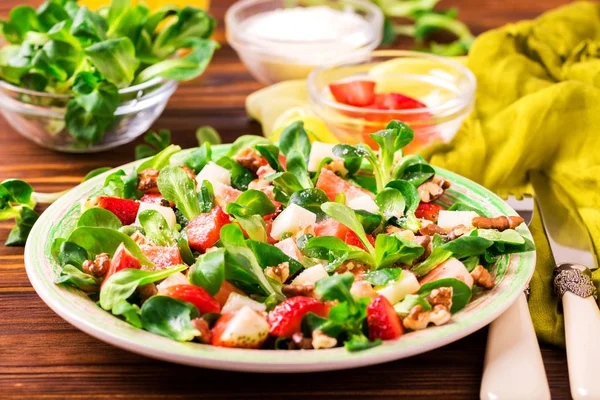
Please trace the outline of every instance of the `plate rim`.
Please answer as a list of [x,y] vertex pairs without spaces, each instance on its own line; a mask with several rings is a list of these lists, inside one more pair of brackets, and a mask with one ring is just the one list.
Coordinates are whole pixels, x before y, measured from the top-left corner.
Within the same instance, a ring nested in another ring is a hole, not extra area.
[[[120,322],[119,327],[137,331],[131,334],[141,337],[141,341],[135,341],[124,335],[120,328],[117,332],[111,327],[99,326],[83,316],[81,310],[61,304],[50,291],[59,287],[53,281],[43,280],[40,274],[45,268],[36,264],[47,258],[47,246],[40,244],[44,233],[49,232],[53,224],[63,219],[67,210],[80,200],[78,196],[97,187],[112,172],[137,166],[145,160],[138,160],[115,168],[78,185],[63,196],[66,201],[57,201],[44,212],[34,226],[26,245],[24,257],[27,275],[38,296],[59,316],[80,330],[104,342],[122,349],[152,358],[192,366],[223,370],[270,373],[315,372],[329,370],[340,370],[372,365],[414,356],[446,345],[467,336],[489,324],[513,304],[529,282],[535,270],[536,250],[508,256],[507,275],[509,270],[514,273],[509,293],[500,293],[492,299],[497,308],[485,311],[485,315],[476,319],[470,312],[466,315],[472,319],[465,327],[452,329],[456,322],[438,327],[432,327],[420,332],[448,332],[441,337],[426,339],[433,334],[420,334],[426,338],[421,344],[405,347],[402,340],[385,342],[382,346],[361,352],[351,353],[342,348],[291,352],[287,350],[261,350],[227,349],[195,343],[182,343],[133,327],[104,310],[97,308],[102,314]],[[493,205],[506,214],[517,215],[515,211],[491,191],[471,180],[439,167],[433,167],[453,183],[470,191],[483,194],[498,204]],[[529,229],[523,225],[520,230],[527,238],[532,239]],[[517,261],[520,267],[525,267],[526,271],[511,271]],[[68,292],[63,286],[59,288]],[[285,354],[285,358],[277,357]]]

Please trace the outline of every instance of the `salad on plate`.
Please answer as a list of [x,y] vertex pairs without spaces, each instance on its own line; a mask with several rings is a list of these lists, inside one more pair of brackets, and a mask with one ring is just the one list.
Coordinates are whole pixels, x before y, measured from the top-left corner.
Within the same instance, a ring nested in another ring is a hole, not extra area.
[[413,140],[413,130],[401,121],[392,121],[382,130],[370,135],[380,148],[376,151],[366,145],[313,143],[300,121],[285,127],[277,145],[259,136],[242,136],[232,144],[211,146],[209,142],[188,152],[173,144],[129,170],[120,169],[107,175],[100,195],[85,199],[74,229],[67,235],[53,241],[52,252],[62,269],[56,284],[74,286],[87,293],[101,308],[136,327],[180,342],[193,341],[220,347],[255,349],[324,349],[343,346],[350,351],[366,350],[387,340],[401,340],[404,333],[452,323],[452,317],[477,296],[497,284],[489,268],[505,254],[532,251],[534,244],[515,229],[524,221],[518,216],[488,216],[460,201],[449,205],[444,192],[453,184],[417,155],[404,155],[402,149]]

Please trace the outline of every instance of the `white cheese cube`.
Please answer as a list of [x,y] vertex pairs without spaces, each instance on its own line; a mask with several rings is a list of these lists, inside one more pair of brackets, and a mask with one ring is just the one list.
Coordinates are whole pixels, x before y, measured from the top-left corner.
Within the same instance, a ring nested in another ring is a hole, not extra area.
[[455,227],[459,225],[463,225],[469,228],[473,228],[472,221],[474,218],[479,216],[478,214],[472,211],[453,211],[441,210],[439,214],[438,219],[437,225],[444,229],[450,229]]
[[190,284],[186,276],[180,272],[178,272],[169,276],[156,286],[156,287],[159,292],[163,292],[168,288],[172,286],[179,285],[188,285]]
[[420,285],[413,273],[407,271],[403,271],[398,280],[394,281],[383,287],[377,287],[375,288],[378,294],[382,295],[388,299],[392,305],[402,301],[406,296],[406,295],[415,293],[420,289]]
[[262,312],[266,311],[266,305],[262,303],[256,301],[246,296],[233,292],[229,296],[226,302],[221,311],[221,314],[225,314],[233,312],[240,310],[244,307],[249,307],[253,310],[258,312]]
[[307,167],[309,171],[314,172],[318,169],[322,160],[328,157],[334,159],[336,158],[333,153],[333,149],[334,145],[315,141],[312,144],[308,162]]
[[278,241],[282,234],[288,232],[292,234],[296,233],[301,229],[305,227],[316,223],[316,214],[313,213],[295,204],[290,204],[287,208],[276,217],[273,221],[271,233],[271,237]]
[[133,225],[140,226],[139,216],[143,211],[150,210],[154,210],[158,212],[163,216],[167,223],[170,229],[174,228],[176,224],[176,217],[174,211],[170,207],[166,207],[151,203],[141,202],[138,211],[135,221]]
[[373,199],[369,195],[365,195],[354,198],[347,202],[347,206],[355,210],[363,210],[375,214],[379,213],[379,208]]
[[291,283],[293,285],[299,285],[314,284],[321,279],[325,278],[329,276],[326,270],[321,264],[317,264],[302,271]]
[[231,176],[230,171],[222,167],[211,161],[204,167],[196,177],[196,181],[199,188],[204,180],[206,180],[212,184],[221,183],[225,185],[231,185]]
[[280,249],[283,253],[287,255],[287,256],[296,260],[299,260],[299,253],[300,251],[297,246],[294,239],[290,237],[286,239],[275,244],[276,247]]

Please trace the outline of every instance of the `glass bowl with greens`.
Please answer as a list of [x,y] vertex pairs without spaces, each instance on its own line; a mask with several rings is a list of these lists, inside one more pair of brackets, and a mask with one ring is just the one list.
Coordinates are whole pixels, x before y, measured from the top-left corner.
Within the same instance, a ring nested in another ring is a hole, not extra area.
[[168,100],[177,88],[177,82],[193,79],[202,74],[219,44],[209,39],[214,29],[215,21],[209,14],[197,8],[168,6],[152,11],[144,4],[131,5],[129,1],[113,0],[112,4],[94,12],[69,0],[48,0],[37,9],[27,6],[19,6],[12,9],[7,20],[0,20],[0,32],[6,44],[0,48],[0,111],[11,125],[22,135],[44,147],[67,152],[95,152],[115,147],[131,141],[147,130],[164,109]]

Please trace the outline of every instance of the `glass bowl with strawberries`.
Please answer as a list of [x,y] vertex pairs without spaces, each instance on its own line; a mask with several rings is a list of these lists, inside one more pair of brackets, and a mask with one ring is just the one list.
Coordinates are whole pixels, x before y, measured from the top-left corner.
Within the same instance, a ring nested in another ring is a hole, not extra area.
[[397,50],[380,50],[372,52],[367,59],[323,66],[313,71],[308,79],[309,98],[316,114],[323,119],[329,128],[342,142],[351,143],[363,142],[377,147],[369,135],[384,128],[390,120],[402,120],[415,130],[415,139],[407,151],[414,153],[431,144],[450,141],[473,106],[476,81],[470,70],[456,60],[413,51]]

